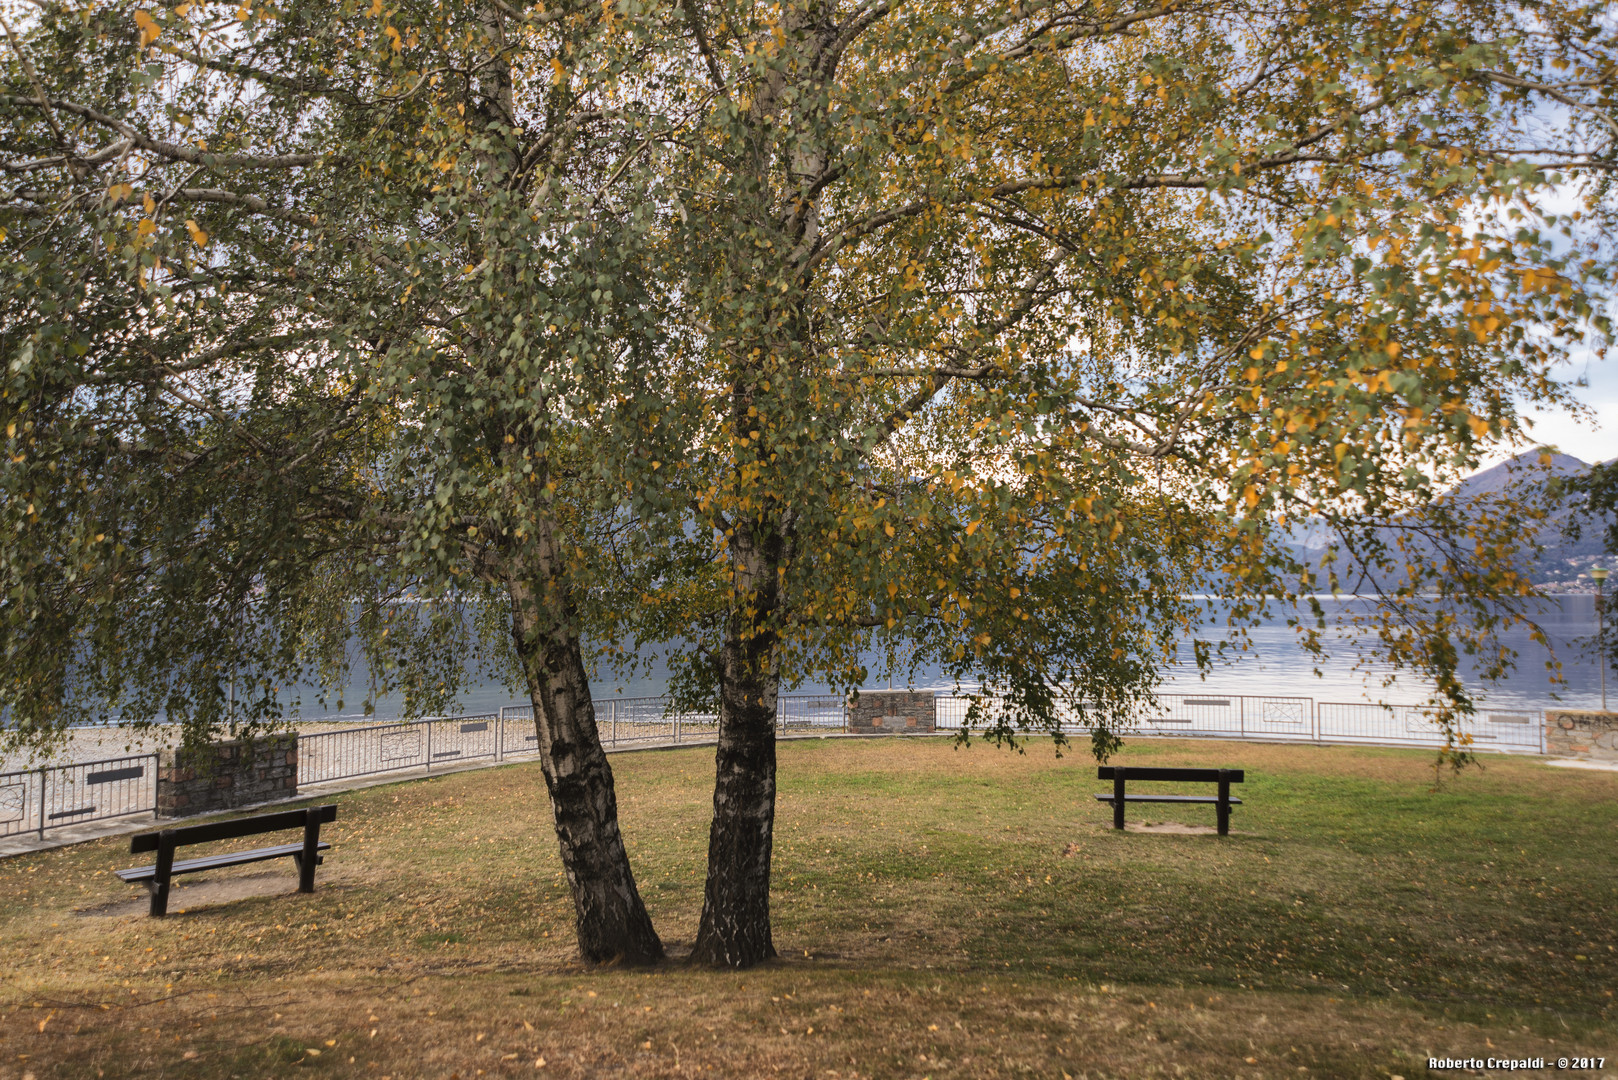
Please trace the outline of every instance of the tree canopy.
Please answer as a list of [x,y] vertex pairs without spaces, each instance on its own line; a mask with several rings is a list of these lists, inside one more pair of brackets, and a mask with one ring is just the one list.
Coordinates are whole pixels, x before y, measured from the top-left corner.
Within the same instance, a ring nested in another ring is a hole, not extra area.
[[[50,2],[7,25],[0,216],[0,409],[9,449],[0,480],[5,709],[14,730],[41,739],[87,709],[185,719],[196,738],[219,727],[231,678],[255,688],[239,717],[269,721],[294,680],[339,684],[351,636],[418,710],[450,698],[470,656],[509,666],[529,686],[587,958],[659,954],[618,838],[611,775],[594,729],[583,641],[689,640],[677,688],[718,702],[720,742],[699,961],[742,967],[773,954],[768,915],[776,697],[809,674],[857,686],[871,644],[980,684],[995,697],[973,716],[997,739],[1083,723],[1103,757],[1156,684],[1173,643],[1213,620],[1241,626],[1277,604],[1294,608],[1305,647],[1324,648],[1317,591],[1374,591],[1373,642],[1385,657],[1433,676],[1446,717],[1471,707],[1459,663],[1525,610],[1513,552],[1532,539],[1532,507],[1459,514],[1434,493],[1519,432],[1518,409],[1569,400],[1557,364],[1573,350],[1606,347],[1612,265],[1597,227],[1611,216],[1615,72],[1610,14],[1584,3],[1330,4],[1284,9],[1238,0],[1167,2],[847,0],[233,2],[110,7]],[[1311,565],[1286,541],[1305,522],[1335,538],[1328,560]]]

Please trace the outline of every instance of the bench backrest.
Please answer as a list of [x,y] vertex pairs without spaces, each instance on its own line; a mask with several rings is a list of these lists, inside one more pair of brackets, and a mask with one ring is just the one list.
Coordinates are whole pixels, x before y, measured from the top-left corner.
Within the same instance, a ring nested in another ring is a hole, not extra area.
[[163,831],[171,834],[177,846],[210,842],[264,833],[305,827],[311,815],[320,824],[335,821],[337,808],[334,804],[315,807],[208,823],[155,832],[137,834],[131,838],[131,854],[158,850]]
[[1222,779],[1232,783],[1244,782],[1244,770],[1236,769],[1157,767],[1125,767],[1099,766],[1098,779],[1113,780],[1118,773],[1123,773],[1125,780],[1211,782],[1218,782]]

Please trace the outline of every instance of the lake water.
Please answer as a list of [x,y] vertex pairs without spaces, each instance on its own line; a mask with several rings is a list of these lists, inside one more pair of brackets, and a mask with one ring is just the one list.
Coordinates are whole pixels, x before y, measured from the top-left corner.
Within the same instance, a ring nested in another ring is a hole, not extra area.
[[[1431,685],[1408,673],[1396,675],[1386,664],[1374,663],[1357,667],[1353,645],[1331,639],[1332,658],[1318,663],[1296,646],[1297,633],[1278,618],[1251,630],[1249,651],[1230,657],[1203,681],[1193,672],[1167,671],[1162,691],[1313,697],[1316,701],[1418,704],[1426,699]],[[1596,633],[1594,596],[1570,595],[1547,599],[1538,619],[1555,653],[1533,640],[1529,628],[1519,627],[1501,637],[1518,655],[1515,670],[1505,679],[1489,687],[1474,677],[1467,681],[1484,702],[1501,709],[1598,708],[1600,704],[1599,672],[1593,661],[1583,655],[1577,640]],[[629,679],[602,674],[592,684],[597,698],[659,696],[665,692],[666,669],[654,663],[652,672]],[[495,711],[502,705],[526,703],[524,692],[495,683],[480,683],[465,688],[459,698],[460,713]],[[939,672],[922,670],[913,682],[919,688],[949,689]],[[1321,602],[1333,619],[1361,601],[1328,599]],[[386,697],[378,703],[376,716],[396,716],[401,702]],[[356,712],[322,712],[305,708],[302,715],[313,717],[362,716]],[[1554,683],[1545,666],[1553,657],[1561,663],[1561,684]],[[793,693],[825,693],[829,688],[822,684],[805,684]],[[1618,680],[1609,671],[1610,700],[1618,700]],[[1189,665],[1189,643],[1182,650]],[[1213,638],[1213,631],[1203,631],[1203,639]],[[871,685],[888,686],[884,679]]]
[[[1383,664],[1356,667],[1353,649],[1344,646],[1318,665],[1296,646],[1296,632],[1277,619],[1251,630],[1251,648],[1215,669],[1204,682],[1192,672],[1166,671],[1163,693],[1308,697],[1319,703],[1342,702],[1417,705],[1427,699],[1428,685],[1406,673],[1383,685],[1391,671]],[[1491,688],[1471,680],[1481,703],[1498,710],[1538,710],[1557,707],[1598,708],[1600,704],[1599,670],[1580,650],[1578,639],[1596,632],[1594,597],[1566,596],[1548,600],[1538,619],[1562,665],[1560,684],[1554,684],[1544,666],[1553,654],[1531,639],[1529,629],[1519,627],[1503,638],[1519,654],[1516,670]],[[172,742],[173,732],[165,728],[142,735],[106,728],[88,728],[76,732],[72,744],[58,755],[62,760],[84,761],[155,750]],[[661,696],[665,691],[666,669],[654,663],[650,671],[630,680],[601,675],[591,683],[596,698]],[[503,706],[527,704],[521,691],[496,683],[483,682],[466,687],[459,698],[459,713],[492,713]],[[351,709],[324,711],[303,707],[298,716],[309,721],[344,724],[397,717],[401,702],[384,697],[371,718]],[[0,772],[40,765],[26,752],[0,756]],[[912,684],[921,689],[951,690],[938,671],[921,671]],[[1349,600],[1322,601],[1329,614],[1341,613],[1356,602]],[[825,685],[805,685],[793,693],[827,693]],[[1618,706],[1618,680],[1610,674],[1612,702]],[[889,685],[885,678],[873,677],[871,688]],[[1189,657],[1189,643],[1181,650]]]

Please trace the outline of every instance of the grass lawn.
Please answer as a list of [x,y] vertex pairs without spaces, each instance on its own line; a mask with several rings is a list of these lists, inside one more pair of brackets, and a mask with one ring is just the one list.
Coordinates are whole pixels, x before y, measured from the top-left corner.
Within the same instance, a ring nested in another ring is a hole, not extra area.
[[[571,917],[538,765],[516,765],[345,794],[314,895],[297,895],[291,861],[238,868],[176,890],[167,920],[145,918],[143,893],[111,874],[132,861],[124,838],[0,861],[0,1080],[137,1076],[174,1078],[777,1077],[823,1078],[1428,1076],[1428,1056],[1607,1056],[1605,1067],[1572,1075],[1618,1075],[1618,828],[1618,774],[1556,769],[1527,758],[1494,758],[1434,790],[1429,752],[1136,740],[1120,762],[1246,767],[1231,837],[1112,831],[1092,761],[1035,743],[1025,755],[934,740],[819,740],[781,745],[774,904],[779,962],[741,974],[690,969],[678,960],[696,932],[704,868],[712,751],[698,748],[614,757],[623,825],[646,900],[674,959],[653,970],[583,970],[572,962]],[[1135,818],[1212,825],[1212,807],[1132,806]]]

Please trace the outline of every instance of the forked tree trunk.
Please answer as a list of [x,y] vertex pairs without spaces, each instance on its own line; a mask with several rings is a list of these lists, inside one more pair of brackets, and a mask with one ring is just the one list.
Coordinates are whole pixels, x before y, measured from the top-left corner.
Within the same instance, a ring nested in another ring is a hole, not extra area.
[[737,606],[721,657],[720,713],[713,814],[703,910],[692,957],[693,963],[742,969],[774,957],[769,901],[776,771],[776,714],[779,683],[775,633],[761,628],[778,603],[779,543],[769,546],[771,558],[748,545],[741,552]]
[[541,600],[532,589],[513,584],[513,634],[533,702],[540,757],[552,807],[563,866],[574,900],[580,958],[591,963],[651,963],[663,957],[663,947],[639,894],[619,829],[613,775],[598,733],[587,678],[570,611],[553,595]]

